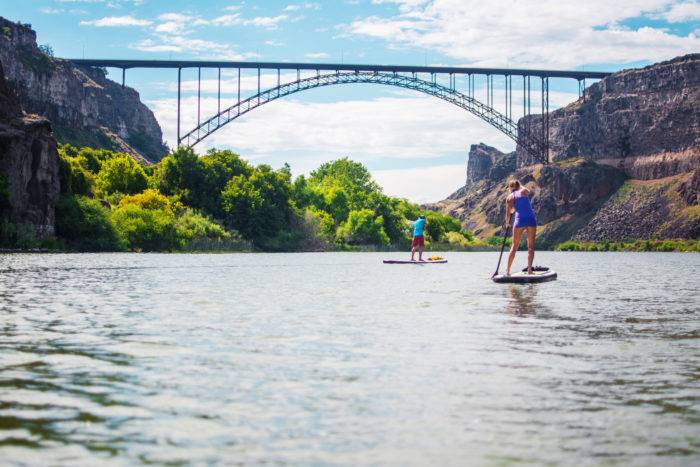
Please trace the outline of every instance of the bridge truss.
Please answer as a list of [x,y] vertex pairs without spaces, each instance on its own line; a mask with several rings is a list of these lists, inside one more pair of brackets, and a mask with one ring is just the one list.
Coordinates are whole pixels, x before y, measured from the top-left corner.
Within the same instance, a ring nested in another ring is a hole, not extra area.
[[[545,163],[549,162],[549,101],[550,78],[574,79],[578,81],[579,98],[584,94],[586,79],[601,79],[610,73],[599,72],[484,68],[335,64],[250,62],[186,61],[73,59],[77,65],[120,68],[122,72],[122,86],[125,81],[127,68],[166,68],[177,69],[177,145],[194,146],[222,127],[260,106],[291,94],[324,86],[361,83],[394,86],[412,90],[433,96],[458,106],[487,122],[509,137],[535,161]],[[187,68],[197,68],[197,125],[183,134],[181,128],[182,71]],[[218,69],[217,110],[215,114],[203,120],[201,116],[201,70]],[[221,88],[221,69],[237,69],[237,98],[234,104],[222,109]],[[257,92],[243,99],[241,95],[241,69],[255,69],[257,73]],[[521,104],[517,101],[522,97],[522,113],[516,112],[524,118],[519,126],[513,112],[513,97],[520,90],[513,90],[513,76],[522,86],[522,93],[516,97],[516,107]],[[268,89],[261,89],[261,74],[263,70],[277,72],[277,85]],[[498,103],[494,101],[494,77],[500,77],[504,100]],[[296,80],[281,83],[281,70],[296,70]],[[533,92],[539,91],[539,119],[533,117]],[[477,99],[477,77],[486,84]],[[458,87],[458,77],[462,77],[466,86]],[[311,76],[302,77],[302,72],[316,72]],[[540,81],[537,86],[530,85],[533,78]]]

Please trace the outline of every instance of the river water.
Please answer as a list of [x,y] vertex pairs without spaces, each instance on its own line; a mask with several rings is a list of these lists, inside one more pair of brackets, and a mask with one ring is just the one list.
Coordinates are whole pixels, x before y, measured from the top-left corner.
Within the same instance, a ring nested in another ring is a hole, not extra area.
[[0,255],[0,464],[129,465],[141,463],[343,465],[466,465],[551,464],[697,465],[700,461],[700,255],[664,253],[565,253],[539,252],[536,263],[556,267],[560,280],[538,285],[496,285],[489,280],[497,253],[447,253],[448,265],[381,265],[381,258],[403,255],[371,253],[170,255],[166,254]]

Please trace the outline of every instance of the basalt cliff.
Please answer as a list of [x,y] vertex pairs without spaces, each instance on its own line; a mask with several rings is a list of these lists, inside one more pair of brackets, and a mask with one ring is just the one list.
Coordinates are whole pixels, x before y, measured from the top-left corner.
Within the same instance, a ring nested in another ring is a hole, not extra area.
[[[500,233],[503,221],[507,179],[511,176],[519,178],[533,193],[532,200],[541,227],[538,233],[541,245],[550,245],[570,239],[585,241],[620,241],[632,239],[700,238],[700,54],[693,54],[639,69],[625,70],[611,75],[587,88],[582,98],[565,107],[550,113],[550,164],[536,164],[524,150],[506,154],[482,144],[472,146],[469,154],[466,185],[446,199],[429,206],[460,217],[465,227],[484,237]],[[534,115],[529,123],[537,128],[542,116]],[[518,125],[528,124],[524,118]]]
[[51,121],[55,138],[60,143],[68,143],[78,146],[99,147],[129,153],[142,162],[154,162],[162,158],[167,152],[167,148],[162,142],[162,132],[153,114],[140,100],[138,92],[107,79],[104,71],[98,68],[78,67],[67,61],[52,57],[48,48],[37,47],[36,33],[27,25],[12,22],[0,17],[0,59],[5,71],[5,76],[25,112],[39,115]]
[[59,160],[56,148],[56,142],[52,135],[50,122],[45,118],[23,112],[15,95],[8,85],[4,77],[2,63],[0,66],[0,243],[11,242],[17,228],[24,227],[40,235],[52,235],[54,231],[54,207],[59,195]]

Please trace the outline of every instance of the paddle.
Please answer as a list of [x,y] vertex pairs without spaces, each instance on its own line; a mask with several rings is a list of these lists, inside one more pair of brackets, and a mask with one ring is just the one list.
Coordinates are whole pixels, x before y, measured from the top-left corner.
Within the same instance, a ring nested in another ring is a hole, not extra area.
[[496,270],[492,276],[492,278],[498,275],[499,270],[502,257],[508,236],[508,231],[510,226],[509,223],[505,225],[505,230],[502,244],[499,256],[499,258]]

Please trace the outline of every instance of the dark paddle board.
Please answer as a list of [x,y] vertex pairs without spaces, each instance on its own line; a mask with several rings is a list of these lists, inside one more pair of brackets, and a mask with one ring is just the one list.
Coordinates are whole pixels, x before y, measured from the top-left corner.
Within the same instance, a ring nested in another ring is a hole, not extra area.
[[535,283],[551,281],[557,279],[557,273],[551,269],[546,271],[533,271],[533,274],[529,275],[525,272],[519,272],[508,276],[506,275],[497,275],[491,278],[495,283]]
[[421,264],[419,265],[428,264],[442,264],[447,263],[447,260],[442,259],[444,260],[431,260],[421,261],[399,260],[383,260],[384,265],[385,264]]

